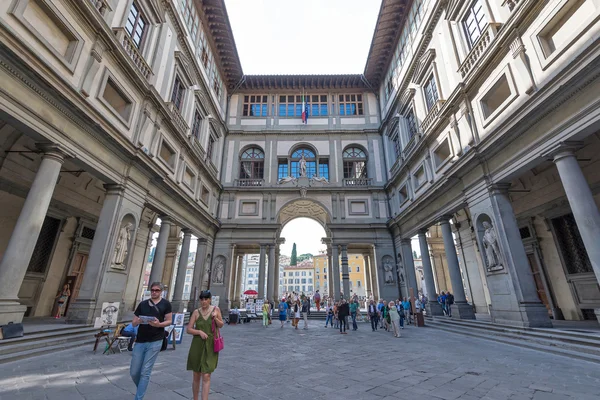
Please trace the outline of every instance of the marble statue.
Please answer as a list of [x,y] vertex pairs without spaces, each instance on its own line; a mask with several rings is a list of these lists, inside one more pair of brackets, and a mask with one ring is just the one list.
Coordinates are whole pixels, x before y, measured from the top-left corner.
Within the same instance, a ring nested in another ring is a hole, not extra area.
[[299,161],[299,176],[301,177],[305,177],[307,176],[307,172],[306,161],[304,156],[303,154],[301,158]]
[[491,223],[484,221],[482,225],[485,230],[483,236],[483,242],[487,258],[488,267],[491,268],[501,266],[497,235]]
[[213,267],[213,271],[212,282],[216,284],[222,284],[224,281],[224,261],[222,257],[218,257]]
[[115,265],[123,266],[125,260],[128,253],[128,245],[130,241],[131,237],[131,231],[133,227],[133,224],[127,223],[120,229],[119,234],[115,248],[114,261]]
[[296,178],[288,176],[289,177],[284,177],[279,180],[278,183],[279,184],[284,184],[290,182],[296,182],[297,180]]
[[319,182],[327,184],[330,182],[324,177],[320,176],[313,176],[311,179],[312,181]]
[[385,273],[384,277],[385,283],[394,283],[395,281],[393,273],[393,265],[391,259],[388,257],[386,257],[383,262],[383,266]]

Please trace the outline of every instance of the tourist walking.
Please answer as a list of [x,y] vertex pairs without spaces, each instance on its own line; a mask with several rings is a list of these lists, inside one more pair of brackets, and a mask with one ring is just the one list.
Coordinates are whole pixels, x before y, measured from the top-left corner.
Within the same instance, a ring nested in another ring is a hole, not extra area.
[[383,318],[383,312],[382,310],[384,306],[384,300],[382,299],[380,299],[378,305],[377,304],[378,314],[378,319],[380,323],[380,328],[383,328],[383,323],[384,325]]
[[132,325],[138,327],[138,333],[136,339],[136,344],[133,351],[130,367],[130,375],[137,388],[134,400],[139,400],[143,399],[149,383],[153,367],[156,360],[161,349],[165,335],[164,327],[171,325],[172,321],[172,308],[170,302],[160,297],[165,287],[159,282],[155,282],[150,285],[150,299],[140,302],[135,310]]
[[[346,330],[347,326],[347,318],[349,314],[350,311],[349,306],[345,299],[342,299],[340,305],[338,309],[338,317],[340,325],[339,329],[341,334],[347,334]],[[342,329],[343,326],[343,331]]]
[[65,310],[68,300],[71,295],[70,288],[70,284],[68,283],[64,285],[62,291],[59,291],[56,297],[57,301],[57,312],[55,316],[56,320],[65,315],[64,314]]
[[310,300],[307,296],[303,301],[302,306],[302,314],[304,321],[304,325],[303,329],[306,330],[308,329],[308,316],[310,309]]
[[313,299],[315,303],[317,310],[319,313],[321,306],[321,296],[318,289],[317,291],[316,289],[315,295],[314,293]]
[[[193,380],[192,385],[193,399],[198,400],[198,396],[200,392],[200,385],[202,381],[202,400],[208,400],[210,388],[211,374],[216,368],[218,363],[218,352],[214,352],[214,335],[217,330],[223,327],[224,324],[219,307],[211,306],[211,292],[207,290],[200,293],[200,308],[195,310],[191,316],[187,328],[187,333],[194,336],[189,350],[187,362],[187,370],[193,371]],[[268,301],[265,305],[269,307]]]
[[378,319],[377,321],[378,313],[377,308],[373,300],[370,300],[369,304],[367,308],[368,317],[369,317],[371,323],[372,331],[376,331],[378,327]]
[[301,307],[300,300],[296,300],[294,305],[293,308],[293,317],[292,326],[296,329],[298,329],[298,324],[301,317]]
[[334,320],[333,322],[334,317],[333,306],[332,308],[331,304],[327,304],[326,309],[327,316],[325,326],[327,329],[328,323],[331,323],[331,327],[335,326],[334,325]]
[[265,302],[262,307],[263,325],[264,327],[268,327],[269,321],[270,307],[271,309],[269,302]]
[[438,303],[440,304],[445,315],[449,315],[448,314],[446,307],[446,295],[443,290],[438,298]]
[[452,313],[451,306],[454,302],[454,296],[449,292],[447,292],[445,301],[446,305],[447,315],[450,317],[452,317]]
[[353,298],[355,299],[349,304],[351,319],[352,317],[352,331],[356,331],[358,328],[356,320],[357,316],[357,311],[359,307],[358,300],[357,298]]
[[410,324],[410,317],[411,307],[410,303],[406,297],[404,297],[402,303],[403,310],[404,312],[404,316],[406,324]]
[[389,304],[389,315],[393,333],[396,338],[400,337],[400,325],[399,327],[400,316],[396,307],[394,301],[390,301]]
[[279,304],[279,319],[281,323],[281,328],[283,328],[287,317],[288,305],[285,300],[285,298],[282,298],[281,302]]

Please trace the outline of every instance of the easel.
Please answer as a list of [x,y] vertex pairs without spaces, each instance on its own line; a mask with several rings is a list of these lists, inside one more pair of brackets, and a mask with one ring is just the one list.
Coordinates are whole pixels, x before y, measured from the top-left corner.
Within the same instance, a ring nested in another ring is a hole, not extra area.
[[175,326],[174,326],[172,330],[171,330],[167,336],[167,343],[170,337],[172,341],[172,343],[173,350],[175,350],[176,349]]

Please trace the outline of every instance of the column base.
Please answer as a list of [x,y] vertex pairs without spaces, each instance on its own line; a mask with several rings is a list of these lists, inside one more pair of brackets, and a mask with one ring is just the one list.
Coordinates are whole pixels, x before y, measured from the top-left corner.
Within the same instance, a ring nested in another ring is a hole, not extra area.
[[0,326],[8,324],[10,322],[17,323],[21,323],[27,308],[25,305],[21,305],[18,301],[0,301]]
[[188,307],[188,301],[180,300],[173,300],[171,303],[173,313],[182,313],[184,312],[184,308],[189,310]]
[[547,308],[541,303],[532,303],[530,304],[520,304],[518,310],[500,310],[490,307],[491,318],[493,323],[498,324],[520,327],[525,327],[552,328],[553,326],[548,314]]
[[444,316],[444,314],[440,304],[436,302],[428,301],[425,307],[425,308],[427,315],[432,317],[437,316]]
[[456,303],[451,305],[452,319],[475,319],[475,314],[472,305],[467,303]]
[[100,307],[96,307],[96,301],[91,299],[77,299],[77,301],[70,305],[68,311],[67,318],[67,322],[71,324],[82,324],[93,325],[96,317],[99,317],[101,312]]

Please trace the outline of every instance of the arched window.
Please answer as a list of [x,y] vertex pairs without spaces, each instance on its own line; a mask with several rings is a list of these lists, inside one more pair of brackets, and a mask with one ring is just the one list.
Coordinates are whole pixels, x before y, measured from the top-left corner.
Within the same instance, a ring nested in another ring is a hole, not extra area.
[[299,148],[293,152],[290,158],[290,162],[291,176],[296,178],[300,176],[299,165],[300,159],[304,156],[306,163],[306,175],[309,179],[316,175],[316,165],[317,165],[315,153],[311,150],[307,148]]
[[367,178],[367,157],[364,151],[357,147],[350,147],[345,149],[343,153],[343,163],[344,179],[354,179]]
[[264,173],[264,152],[260,148],[256,147],[250,147],[243,152],[241,156],[240,179],[263,179]]

